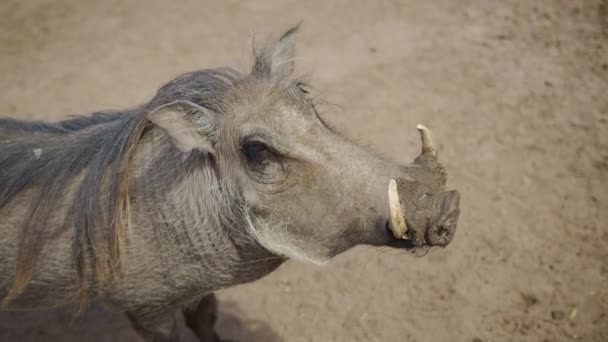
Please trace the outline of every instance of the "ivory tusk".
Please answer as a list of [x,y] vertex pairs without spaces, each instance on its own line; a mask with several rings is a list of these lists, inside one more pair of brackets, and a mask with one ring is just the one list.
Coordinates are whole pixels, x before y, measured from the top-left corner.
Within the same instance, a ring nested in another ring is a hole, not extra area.
[[403,239],[408,229],[405,220],[405,215],[401,206],[398,192],[397,188],[397,184],[395,180],[391,179],[389,183],[388,192],[389,216],[389,227],[393,234],[395,238],[399,239]]
[[431,133],[429,129],[425,126],[421,124],[417,124],[417,129],[419,132],[421,137],[422,145],[422,154],[429,153],[434,157],[437,157],[437,150]]

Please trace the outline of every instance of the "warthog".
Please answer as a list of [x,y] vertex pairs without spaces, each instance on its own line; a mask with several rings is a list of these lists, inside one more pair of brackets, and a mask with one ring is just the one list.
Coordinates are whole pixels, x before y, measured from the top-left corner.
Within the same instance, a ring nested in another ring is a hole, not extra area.
[[411,165],[401,166],[384,159],[347,140],[321,118],[306,84],[294,76],[294,28],[255,52],[252,70],[244,75],[231,69],[202,70],[181,75],[160,88],[150,102],[121,112],[102,112],[54,123],[0,119],[0,297],[5,310],[26,310],[44,307],[72,306],[79,311],[92,301],[125,313],[147,341],[217,340],[211,329],[216,303],[212,293],[218,289],[259,279],[290,258],[320,265],[359,244],[409,249],[445,246],[453,239],[459,214],[459,192],[445,190],[446,172],[437,159],[437,150],[428,129],[419,125],[423,151]]

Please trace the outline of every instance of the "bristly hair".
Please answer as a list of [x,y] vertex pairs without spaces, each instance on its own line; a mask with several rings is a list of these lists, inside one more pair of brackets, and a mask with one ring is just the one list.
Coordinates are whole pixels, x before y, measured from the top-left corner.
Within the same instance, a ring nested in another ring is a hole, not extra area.
[[[0,210],[18,194],[30,188],[33,192],[31,205],[20,235],[13,283],[7,295],[2,301],[2,305],[6,305],[20,294],[33,278],[36,265],[46,242],[63,230],[73,227],[75,232],[72,249],[76,269],[81,311],[85,306],[90,290],[90,283],[101,289],[119,274],[124,256],[124,238],[128,223],[129,197],[128,193],[130,169],[134,153],[151,125],[146,116],[149,111],[167,103],[178,100],[188,101],[217,112],[222,112],[223,94],[240,77],[239,73],[231,69],[215,69],[198,71],[182,75],[160,88],[153,99],[140,107],[120,112],[95,113],[89,116],[70,119],[56,123],[36,122],[26,122],[9,119],[0,119]],[[59,231],[49,231],[47,224],[60,199],[71,185],[77,185],[73,201],[63,224],[58,227]],[[80,179],[80,184],[73,184]]]
[[92,114],[89,116],[81,116],[55,123],[42,121],[30,121],[28,122],[17,120],[10,118],[0,118],[0,128],[4,131],[11,131],[15,133],[68,133],[82,129],[83,129],[89,126],[111,121],[117,119],[125,113],[119,112],[97,112]]

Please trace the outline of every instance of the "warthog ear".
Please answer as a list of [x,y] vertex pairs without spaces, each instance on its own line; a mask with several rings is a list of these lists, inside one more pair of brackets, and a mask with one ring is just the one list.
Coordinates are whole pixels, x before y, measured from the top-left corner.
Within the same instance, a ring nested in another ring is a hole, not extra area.
[[196,149],[202,150],[210,153],[214,153],[214,148],[212,142],[213,133],[215,128],[215,115],[209,110],[205,108],[188,101],[176,101],[161,106],[148,113],[147,118],[166,133],[175,147],[181,151],[186,153]]
[[295,44],[295,34],[300,26],[296,26],[285,32],[279,39],[272,43],[265,46],[262,50],[255,52],[255,62],[252,70],[252,74],[267,78],[274,82],[278,82],[290,76],[294,72]]

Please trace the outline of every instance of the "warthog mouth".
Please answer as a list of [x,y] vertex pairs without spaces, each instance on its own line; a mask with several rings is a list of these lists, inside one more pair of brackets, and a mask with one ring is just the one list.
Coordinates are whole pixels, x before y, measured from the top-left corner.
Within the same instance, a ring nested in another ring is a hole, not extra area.
[[387,246],[395,248],[408,250],[412,250],[419,246],[420,246],[420,242],[417,243],[415,236],[410,236],[406,235],[405,237],[398,239],[393,237],[393,233],[390,227],[390,223],[387,220],[385,227],[386,235],[390,237],[389,241],[387,244]]

